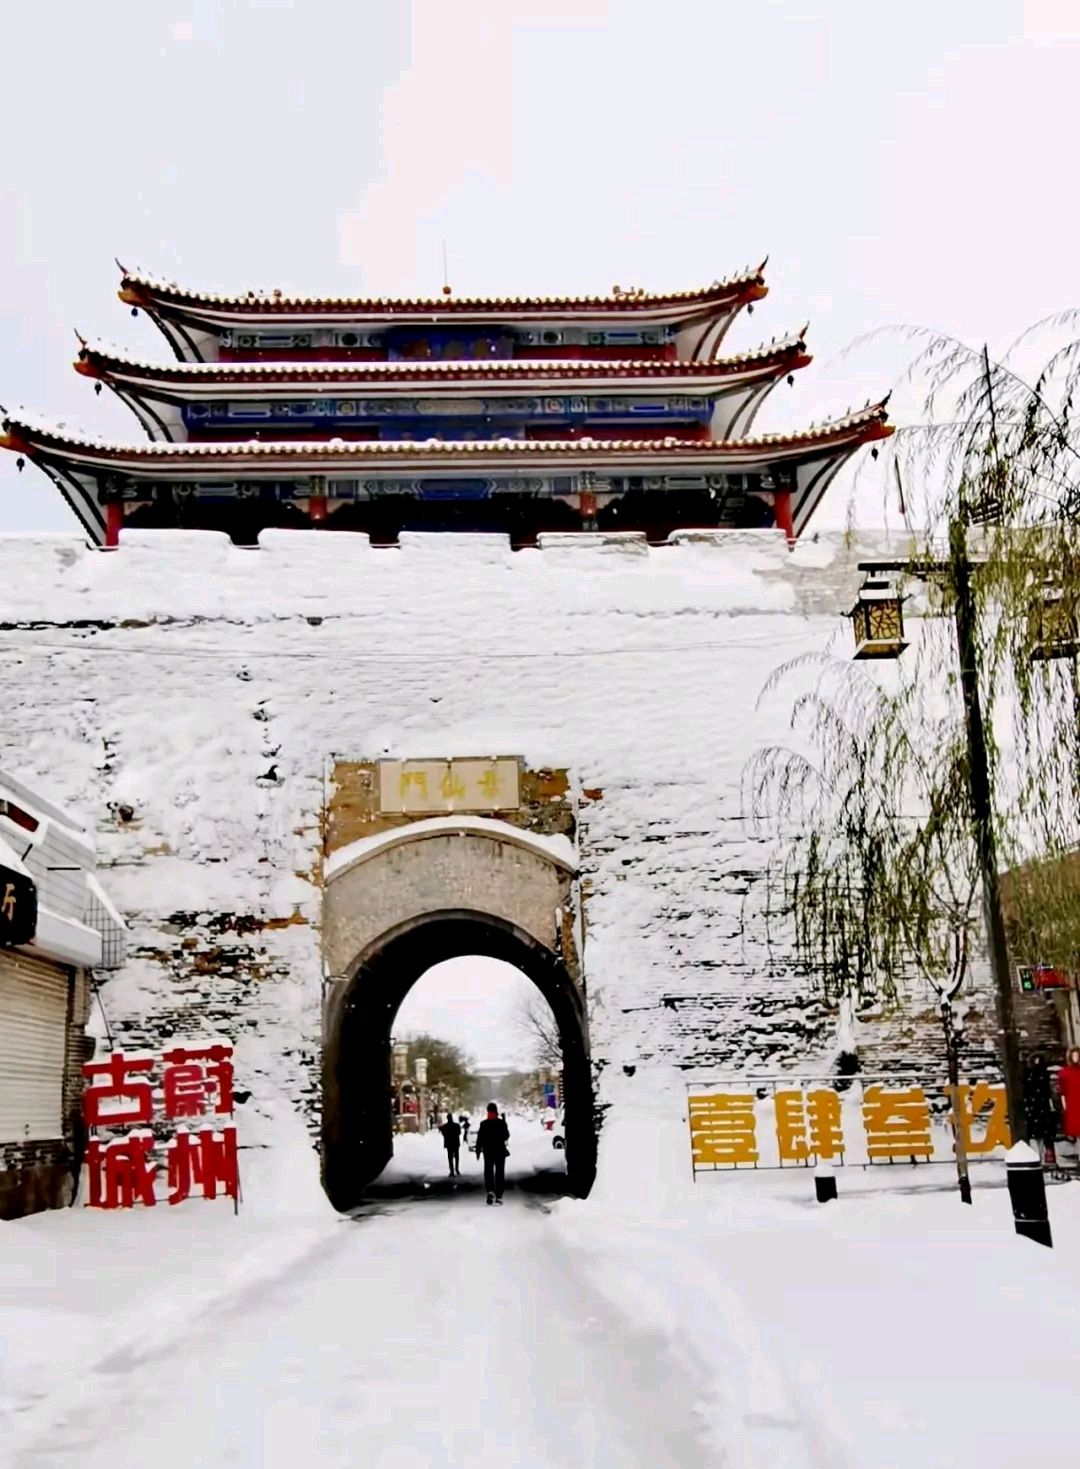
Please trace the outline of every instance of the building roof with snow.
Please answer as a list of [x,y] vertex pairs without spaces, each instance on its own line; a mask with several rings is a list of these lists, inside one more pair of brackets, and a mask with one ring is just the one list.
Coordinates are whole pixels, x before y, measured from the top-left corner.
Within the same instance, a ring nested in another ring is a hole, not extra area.
[[126,925],[96,876],[96,847],[84,824],[73,815],[6,770],[0,769],[0,864],[28,876],[36,889],[36,927],[24,946],[28,954],[86,967],[116,969],[125,961]]
[[766,295],[762,266],[696,290],[657,293],[616,289],[606,296],[396,299],[202,293],[124,270],[120,298],[153,317],[175,353],[174,362],[157,362],[84,342],[75,369],[115,392],[138,419],[145,442],[107,443],[17,409],[7,415],[2,444],[47,472],[95,543],[115,544],[122,527],[222,529],[243,544],[270,527],[309,526],[367,531],[377,542],[394,541],[402,530],[504,531],[520,546],[550,531],[638,530],[659,541],[675,530],[775,525],[792,540],[801,534],[839,468],[857,449],[889,434],[884,401],[807,429],[753,436],[754,419],[767,396],[809,362],[804,331],[734,355],[719,356],[719,346],[736,315]]

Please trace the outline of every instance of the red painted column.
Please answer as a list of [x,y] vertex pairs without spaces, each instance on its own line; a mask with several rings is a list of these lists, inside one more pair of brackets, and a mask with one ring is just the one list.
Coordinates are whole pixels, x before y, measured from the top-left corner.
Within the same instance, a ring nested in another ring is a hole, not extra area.
[[596,530],[597,502],[596,492],[584,488],[580,493],[580,513],[583,530]]
[[106,503],[105,508],[106,523],[105,536],[105,546],[110,547],[117,547],[120,531],[124,523],[124,506],[122,501],[114,500]]
[[327,511],[327,497],[323,495],[309,497],[308,506],[310,520],[313,526],[317,526],[326,519]]
[[787,490],[779,490],[774,492],[773,498],[775,519],[776,526],[784,532],[789,544],[793,544],[796,538],[793,523],[791,504],[791,493]]

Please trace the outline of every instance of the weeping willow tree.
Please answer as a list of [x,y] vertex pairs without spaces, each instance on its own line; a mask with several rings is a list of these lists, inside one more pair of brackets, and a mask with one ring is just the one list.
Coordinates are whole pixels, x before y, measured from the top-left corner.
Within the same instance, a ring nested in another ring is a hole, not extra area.
[[[940,334],[910,330],[918,351],[907,376],[922,385],[922,421],[897,430],[874,469],[899,489],[908,538],[896,592],[920,602],[919,631],[901,662],[873,675],[840,660],[803,660],[780,669],[770,681],[770,692],[811,675],[813,684],[793,698],[793,743],[760,751],[747,769],[748,800],[757,823],[770,823],[781,845],[768,882],[771,924],[787,922],[799,957],[827,995],[895,998],[905,977],[920,974],[938,994],[954,1086],[958,1045],[953,1003],[984,930],[1000,920],[998,869],[1009,869],[1008,896],[1013,935],[1029,959],[1075,973],[1080,966],[1080,673],[1077,632],[1080,597],[1080,446],[1074,405],[1080,378],[1080,314],[1068,313],[1026,334],[1002,360]],[[1016,1032],[1006,1018],[1000,1027],[1014,1133],[1024,1132]],[[1007,968],[997,979],[1000,1018],[1011,1006]],[[1040,352],[1038,369],[1024,374],[1018,363]],[[972,699],[980,728],[973,739]]]
[[[859,669],[825,654],[782,665],[768,682],[763,697],[799,678],[813,681],[794,701],[791,721],[794,743],[760,750],[746,768],[745,780],[749,807],[756,823],[781,838],[766,881],[769,944],[794,941],[795,960],[830,1003],[897,1002],[917,979],[927,983],[937,999],[954,1107],[958,1101],[962,1036],[955,1004],[977,946],[980,918],[978,865],[965,810],[967,782],[966,750],[954,720],[910,686],[889,692]],[[962,1129],[957,1126],[960,1196],[971,1201]]]

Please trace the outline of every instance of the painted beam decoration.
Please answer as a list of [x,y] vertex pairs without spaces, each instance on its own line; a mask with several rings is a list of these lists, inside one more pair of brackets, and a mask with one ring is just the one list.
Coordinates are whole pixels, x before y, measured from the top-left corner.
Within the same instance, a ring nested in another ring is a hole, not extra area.
[[475,429],[489,422],[496,433],[503,423],[547,422],[576,424],[594,419],[633,422],[643,419],[667,419],[707,424],[712,412],[712,401],[702,396],[673,395],[669,397],[557,395],[521,398],[410,398],[402,396],[368,399],[327,397],[287,400],[200,402],[183,405],[183,422],[192,430],[251,423],[273,424],[285,427],[346,426],[357,421],[372,422],[382,429],[389,423],[417,429],[417,437],[425,437],[418,427],[431,417],[442,420],[442,433],[456,420]]
[[[751,1168],[770,1169],[826,1163],[835,1166],[862,1167],[895,1163],[939,1163],[956,1161],[950,1089],[895,1077],[875,1078],[832,1078],[811,1082],[774,1077],[736,1079],[688,1089],[687,1108],[693,1173]],[[966,1151],[970,1160],[1000,1158],[1011,1144],[1004,1084],[979,1081],[960,1085],[957,1098]]]
[[120,1209],[182,1203],[192,1197],[232,1199],[236,1209],[240,1200],[237,1131],[231,1120],[234,1108],[232,1043],[215,1041],[205,1044],[178,1044],[159,1054],[113,1051],[106,1059],[83,1064],[83,1115],[87,1130],[85,1205],[93,1208]]

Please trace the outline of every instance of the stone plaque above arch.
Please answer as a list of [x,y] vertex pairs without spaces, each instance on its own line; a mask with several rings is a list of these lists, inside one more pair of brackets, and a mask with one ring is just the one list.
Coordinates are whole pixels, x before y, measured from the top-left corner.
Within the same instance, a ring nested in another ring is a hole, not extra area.
[[566,770],[531,769],[521,762],[518,807],[495,816],[461,815],[432,816],[383,810],[378,761],[337,761],[324,822],[322,945],[325,970],[331,982],[350,978],[385,937],[440,913],[473,912],[509,926],[551,952],[579,985],[582,981],[575,848],[576,810]]

